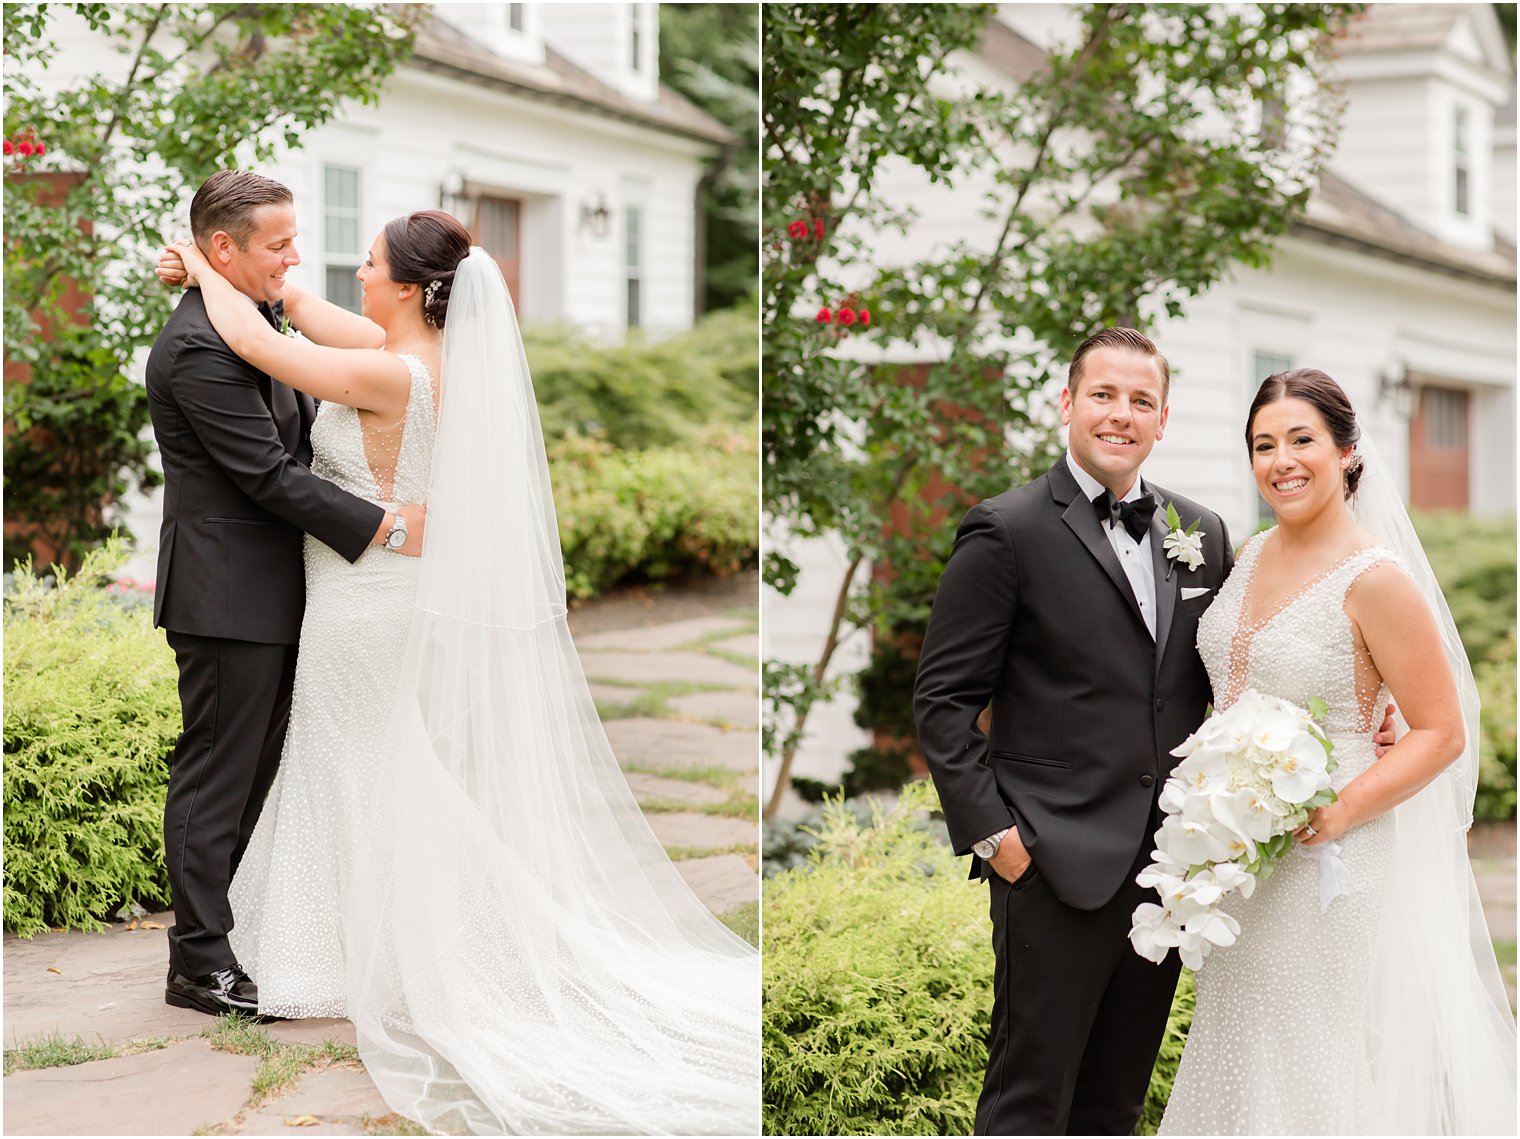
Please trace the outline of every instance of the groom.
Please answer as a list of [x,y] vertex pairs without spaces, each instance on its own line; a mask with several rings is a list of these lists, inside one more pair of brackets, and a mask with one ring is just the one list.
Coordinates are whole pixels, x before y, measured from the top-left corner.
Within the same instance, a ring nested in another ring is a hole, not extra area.
[[[1130,328],[1107,328],[1076,350],[1061,397],[1061,419],[1069,428],[1068,454],[1040,478],[972,507],[963,520],[937,593],[921,656],[914,701],[919,734],[957,853],[973,853],[972,875],[988,879],[996,965],[988,1066],[976,1115],[977,1135],[1122,1135],[1135,1131],[1180,968],[1174,953],[1160,967],[1136,955],[1127,939],[1131,912],[1150,895],[1133,882],[1152,849],[1159,792],[1175,761],[1169,753],[1202,722],[1212,691],[1195,646],[1197,624],[1234,560],[1225,527],[1216,513],[1141,479],[1140,468],[1168,422],[1169,365],[1149,339]],[[1184,529],[1198,520],[1204,560],[1193,569],[1165,550],[1167,505],[1174,506]],[[991,703],[990,741],[977,721]]]
[[[257,1012],[257,988],[235,961],[227,936],[234,923],[227,891],[277,770],[287,725],[304,602],[303,532],[312,534],[352,562],[374,543],[413,557],[421,552],[422,508],[404,505],[395,514],[346,492],[310,473],[313,399],[272,379],[233,354],[212,327],[199,289],[188,289],[151,350],[146,375],[153,428],[162,458],[165,488],[154,614],[176,655],[184,726],[171,760],[165,815],[165,850],[176,920],[169,932],[168,1004],[210,1012]],[[292,193],[282,184],[250,172],[225,170],[210,177],[191,200],[191,234],[216,269],[276,325],[285,273],[298,262]]]

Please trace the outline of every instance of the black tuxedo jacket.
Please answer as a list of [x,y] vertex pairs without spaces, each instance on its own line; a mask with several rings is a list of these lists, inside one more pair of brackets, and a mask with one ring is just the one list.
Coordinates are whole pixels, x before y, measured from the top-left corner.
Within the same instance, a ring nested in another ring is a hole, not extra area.
[[[1153,642],[1117,555],[1063,457],[1041,478],[972,507],[963,520],[936,596],[921,655],[914,700],[919,734],[957,853],[1013,824],[1056,897],[1077,909],[1097,909],[1114,896],[1150,835],[1154,804],[1175,759],[1168,753],[1200,724],[1212,695],[1196,649],[1197,624],[1234,561],[1225,528],[1217,514],[1159,487],[1145,484],[1160,502],[1150,528],[1157,597],[1157,636]],[[1205,562],[1195,571],[1165,558],[1165,504],[1173,503],[1185,527],[1200,518]],[[991,702],[991,740],[977,726],[978,715]],[[1181,589],[1209,591],[1182,601]],[[987,873],[974,858],[972,875]]]
[[152,423],[163,462],[165,487],[154,615],[156,626],[193,635],[275,644],[294,644],[298,640],[305,599],[302,532],[311,533],[352,562],[367,548],[385,511],[310,473],[309,430],[316,411],[313,400],[262,373],[235,355],[214,331],[198,289],[188,289],[149,353],[146,378]]

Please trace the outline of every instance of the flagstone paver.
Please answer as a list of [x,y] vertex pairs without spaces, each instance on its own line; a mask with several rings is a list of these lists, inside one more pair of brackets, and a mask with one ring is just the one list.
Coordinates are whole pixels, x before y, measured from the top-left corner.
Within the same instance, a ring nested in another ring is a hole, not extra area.
[[[305,1074],[290,1091],[237,1118],[248,1102],[258,1058],[212,1051],[200,1034],[214,1022],[199,1012],[171,1008],[163,1003],[167,935],[160,929],[127,930],[120,922],[101,933],[48,932],[26,941],[7,934],[4,941],[4,1041],[7,1049],[51,1036],[115,1045],[150,1038],[170,1039],[168,1048],[79,1065],[12,1074],[3,1081],[6,1134],[187,1134],[201,1126],[248,1135],[365,1134],[364,1118],[391,1115],[366,1073],[348,1064]],[[705,650],[755,655],[753,604],[758,578],[648,596],[622,597],[576,609],[570,620],[596,700],[611,711],[637,700],[653,683],[680,682],[720,687],[664,700],[670,718],[630,717],[606,722],[619,762],[660,769],[662,773],[627,772],[629,784],[640,801],[699,808],[725,802],[734,791],[680,774],[686,769],[719,768],[731,772],[739,791],[759,795],[757,673]],[[758,821],[690,811],[650,814],[651,825],[664,844],[679,851],[678,871],[709,908],[719,913],[759,898]],[[354,1044],[354,1028],[346,1019],[271,1022],[264,1029],[282,1045]],[[148,916],[166,929],[173,921],[172,912]],[[739,846],[755,854],[701,854]]]
[[737,690],[699,692],[668,698],[665,703],[678,714],[704,720],[720,721],[727,725],[740,728],[757,728],[759,723],[759,703],[758,694]]
[[642,652],[669,650],[718,633],[743,629],[745,623],[726,617],[704,617],[678,621],[653,627],[610,630],[575,637],[576,648],[583,653],[593,650],[620,649]]
[[165,1049],[79,1065],[13,1073],[4,1079],[4,1119],[6,1135],[187,1135],[195,1129],[235,1116],[249,1099],[250,1084],[259,1067],[258,1058],[212,1051],[207,1041],[195,1039],[171,1045]]
[[740,819],[722,816],[681,813],[654,813],[647,816],[652,829],[663,845],[678,847],[709,847],[716,848],[739,844],[753,844],[757,838],[757,823],[751,819]]
[[717,787],[687,780],[666,778],[639,772],[630,772],[625,776],[638,801],[663,800],[692,805],[701,805],[724,802],[729,796],[727,792]]
[[758,660],[760,653],[760,641],[757,633],[746,633],[741,635],[708,643],[703,646],[704,650],[729,653]]
[[740,855],[729,854],[677,861],[676,867],[693,891],[708,899],[711,906],[717,898],[719,912],[724,912],[744,903],[756,901],[759,897],[759,879],[753,866]]
[[637,682],[676,681],[731,687],[755,688],[758,682],[757,671],[704,653],[693,651],[674,651],[651,653],[616,651],[589,651],[583,653],[581,658],[587,676],[593,680],[607,679]]
[[719,766],[741,772],[758,770],[758,736],[754,731],[731,732],[706,724],[638,717],[609,721],[605,726],[615,754],[621,763],[635,762],[663,769],[676,769],[697,766]]
[[[284,1127],[286,1121],[308,1114],[324,1121],[356,1126],[362,1131],[363,1117],[388,1115],[391,1110],[363,1068],[344,1066],[308,1074],[287,1094],[263,1105],[252,1114]],[[256,1133],[245,1127],[242,1133]]]

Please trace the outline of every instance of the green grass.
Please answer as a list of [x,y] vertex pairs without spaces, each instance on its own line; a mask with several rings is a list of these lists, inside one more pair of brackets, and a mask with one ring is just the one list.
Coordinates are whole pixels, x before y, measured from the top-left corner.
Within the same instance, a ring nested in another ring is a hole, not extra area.
[[755,675],[757,684],[760,671],[760,663],[758,659],[744,654],[723,650],[710,648],[703,651],[708,655],[726,661],[751,672]]
[[734,932],[758,948],[760,932],[759,921],[759,902],[747,902],[719,915],[719,919]]
[[758,621],[750,621],[743,625],[712,631],[694,638],[677,646],[676,649],[682,651],[712,651],[708,647],[714,643],[758,632]]
[[643,689],[638,695],[626,702],[596,702],[597,715],[604,721],[638,716],[661,719],[679,718],[680,714],[668,706],[667,701],[672,698],[695,693],[727,690],[725,685],[694,682],[670,681],[657,681],[644,684],[620,680],[612,680],[592,677],[589,682],[600,685]]
[[753,820],[758,821],[759,803],[757,797],[736,790],[726,799],[717,803],[695,804],[653,797],[639,800],[639,806],[645,814],[690,813]]
[[328,1039],[319,1045],[281,1043],[257,1022],[237,1014],[226,1014],[202,1033],[214,1050],[256,1057],[261,1061],[250,1088],[251,1095],[244,1111],[256,1108],[280,1092],[288,1088],[307,1072],[345,1064],[357,1064],[361,1061],[355,1046]]
[[68,1040],[56,1033],[3,1052],[3,1073],[7,1076],[16,1071],[41,1069],[75,1065],[114,1057],[117,1053],[109,1044],[90,1045],[78,1037]]
[[634,761],[622,765],[625,772],[644,774],[681,781],[707,784],[725,791],[736,790],[743,773],[720,765],[694,765],[683,767],[665,767]]
[[755,843],[737,843],[714,847],[684,846],[665,847],[666,856],[673,861],[679,861],[731,854],[746,855],[755,855],[759,847]]

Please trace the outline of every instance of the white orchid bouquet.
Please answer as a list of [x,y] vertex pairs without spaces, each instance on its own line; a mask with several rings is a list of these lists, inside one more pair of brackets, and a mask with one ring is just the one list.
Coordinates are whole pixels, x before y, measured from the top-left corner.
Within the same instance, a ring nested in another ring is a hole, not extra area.
[[[1213,947],[1233,945],[1241,930],[1238,921],[1220,907],[1225,896],[1236,889],[1246,899],[1294,844],[1293,833],[1307,824],[1309,811],[1336,801],[1329,776],[1335,769],[1332,742],[1318,724],[1328,709],[1322,700],[1311,700],[1309,709],[1248,689],[1226,710],[1212,712],[1196,732],[1170,753],[1182,759],[1164,786],[1159,803],[1166,817],[1155,835],[1156,851],[1135,882],[1158,892],[1160,903],[1143,903],[1133,912],[1130,938],[1136,953],[1158,964],[1174,946],[1186,967],[1197,970]],[[1337,843],[1309,849],[1322,852],[1322,902],[1345,891],[1345,871],[1338,858]]]

